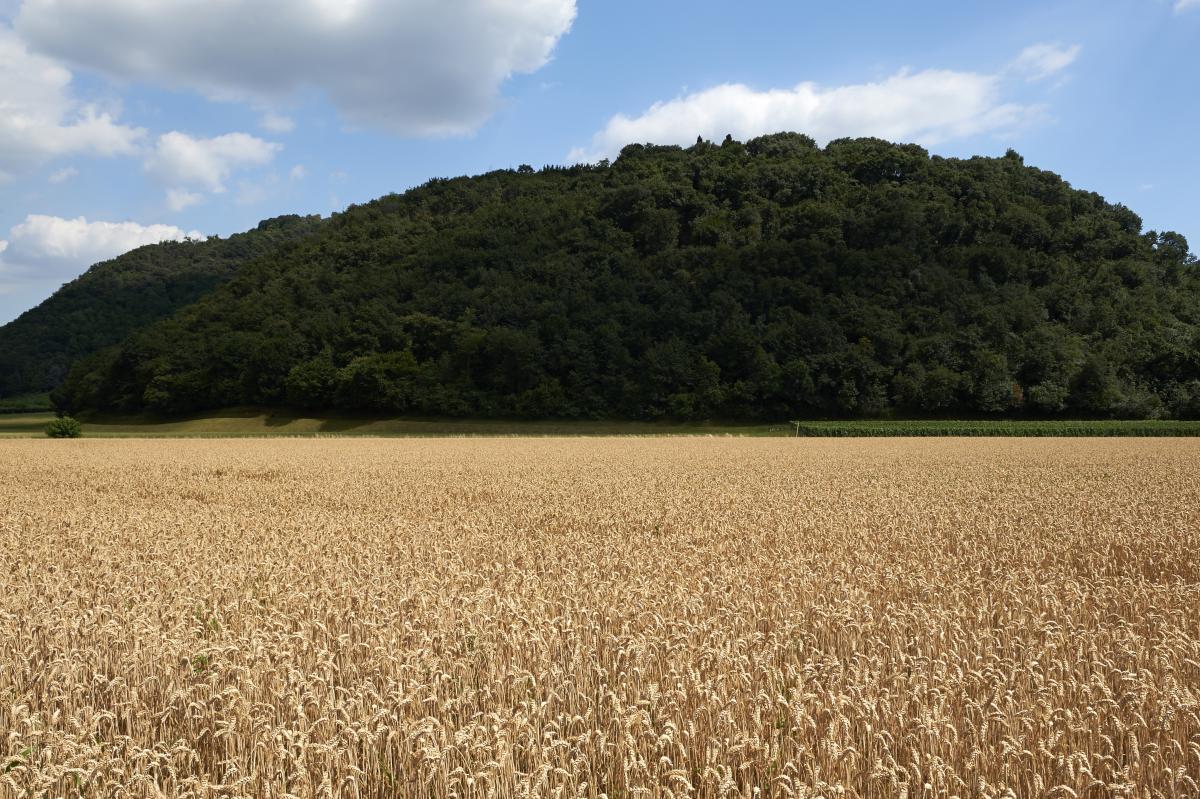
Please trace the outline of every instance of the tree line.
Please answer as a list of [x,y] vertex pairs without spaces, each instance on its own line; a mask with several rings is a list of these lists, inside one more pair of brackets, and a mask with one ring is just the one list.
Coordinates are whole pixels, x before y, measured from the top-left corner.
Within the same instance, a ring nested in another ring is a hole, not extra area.
[[61,409],[177,414],[240,405],[430,416],[659,419],[932,416],[1137,418],[1200,418],[1200,270],[1179,233],[1146,231],[1136,213],[1026,164],[1014,151],[1001,158],[948,159],[876,139],[839,139],[822,148],[802,134],[777,134],[747,141],[703,142],[689,148],[630,145],[613,163],[498,171],[470,178],[442,179],[349,210],[252,259],[196,301],[78,362],[53,396]]

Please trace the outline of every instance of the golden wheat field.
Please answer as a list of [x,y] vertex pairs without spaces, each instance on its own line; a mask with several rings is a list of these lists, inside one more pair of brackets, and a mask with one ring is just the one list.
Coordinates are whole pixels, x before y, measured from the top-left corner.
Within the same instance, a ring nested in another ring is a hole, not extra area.
[[1030,797],[1198,797],[1200,786],[1200,440],[849,440],[653,439],[0,441],[0,796],[11,797]]

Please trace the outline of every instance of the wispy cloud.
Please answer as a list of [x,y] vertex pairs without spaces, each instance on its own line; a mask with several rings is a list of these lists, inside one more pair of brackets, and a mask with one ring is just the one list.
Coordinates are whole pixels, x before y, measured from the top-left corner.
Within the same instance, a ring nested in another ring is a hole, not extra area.
[[47,180],[54,184],[60,184],[65,182],[78,175],[80,171],[73,167],[65,167],[52,173]]
[[1041,43],[1026,48],[1010,66],[1015,72],[1022,75],[1030,82],[1040,81],[1062,72],[1077,59],[1082,50],[1081,45],[1064,46],[1052,43]]
[[263,115],[259,123],[260,127],[272,133],[279,134],[287,134],[293,132],[296,126],[295,122],[291,117],[276,113],[270,112]]

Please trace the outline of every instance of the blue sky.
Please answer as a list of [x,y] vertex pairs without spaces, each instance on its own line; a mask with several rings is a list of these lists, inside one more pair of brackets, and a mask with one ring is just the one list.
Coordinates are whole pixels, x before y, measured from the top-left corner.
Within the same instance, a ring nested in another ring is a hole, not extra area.
[[281,213],[326,214],[442,176],[605,157],[630,140],[670,143],[796,129],[819,139],[862,134],[916,142],[944,155],[999,154],[1012,146],[1031,163],[1134,209],[1151,229],[1175,229],[1200,243],[1200,161],[1193,149],[1200,127],[1199,0],[1100,0],[1060,2],[709,2],[705,0],[227,0],[220,4],[191,0],[0,0],[0,324],[33,306],[95,262],[145,242],[191,235],[229,235]]

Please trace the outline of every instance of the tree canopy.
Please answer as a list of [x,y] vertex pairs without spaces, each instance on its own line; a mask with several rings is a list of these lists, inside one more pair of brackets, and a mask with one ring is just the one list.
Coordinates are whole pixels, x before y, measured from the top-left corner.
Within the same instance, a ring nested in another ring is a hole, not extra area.
[[805,135],[777,134],[748,141],[700,142],[689,148],[631,145],[611,164],[498,171],[471,178],[443,179],[339,213],[303,236],[246,262],[201,298],[80,361],[54,397],[63,410],[153,411],[169,415],[241,404],[437,416],[674,419],[909,416],[1190,417],[1200,416],[1200,272],[1182,235],[1144,230],[1136,213],[1025,164],[1019,155],[961,160],[930,156],[923,148],[871,139],[841,139],[821,148]]

